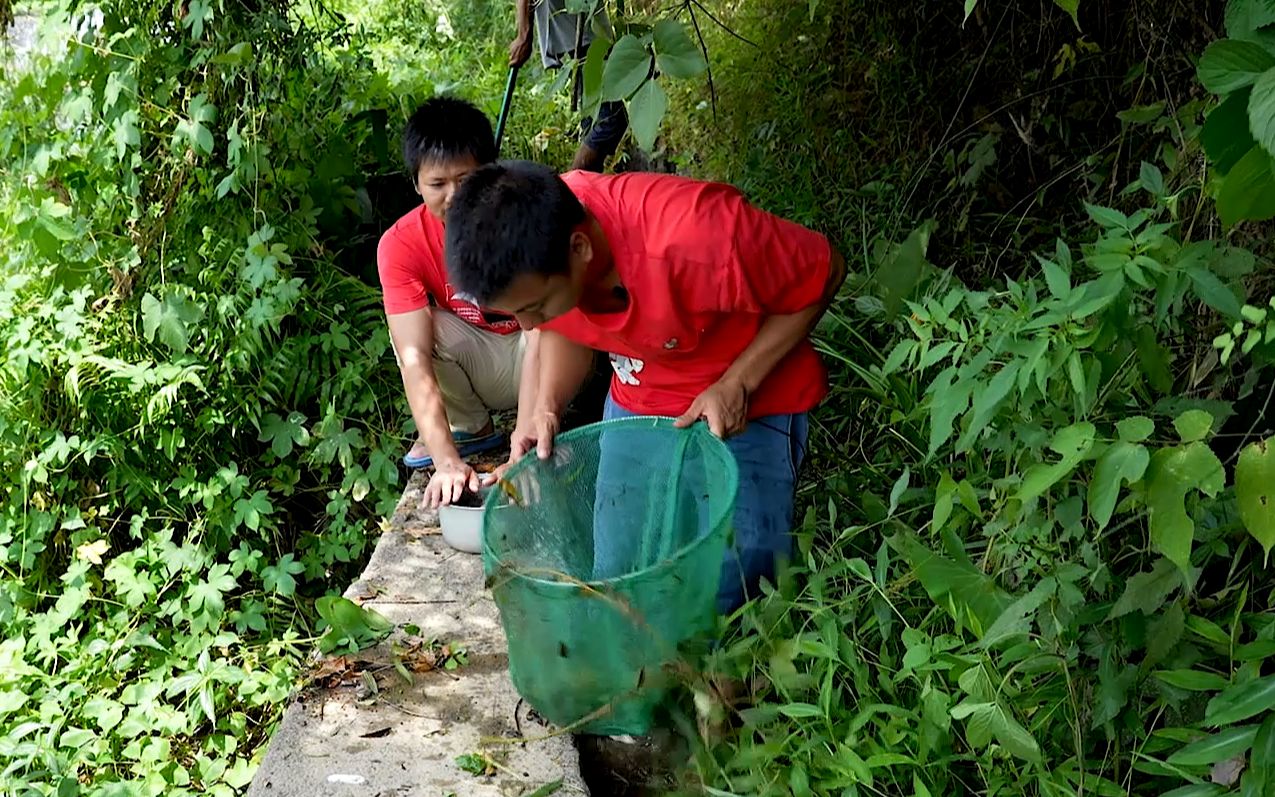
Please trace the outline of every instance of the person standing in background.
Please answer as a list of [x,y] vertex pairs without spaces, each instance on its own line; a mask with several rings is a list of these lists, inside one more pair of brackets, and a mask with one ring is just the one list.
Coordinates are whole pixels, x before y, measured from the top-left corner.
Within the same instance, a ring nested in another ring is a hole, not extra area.
[[[510,67],[521,67],[531,56],[533,30],[536,34],[544,68],[549,69],[562,68],[565,59],[582,60],[594,38],[589,13],[574,14],[566,11],[565,0],[516,0],[517,16],[517,35],[510,45]],[[571,169],[602,173],[607,159],[615,153],[627,130],[628,116],[622,101],[601,102],[595,118],[584,118],[581,124],[581,140],[570,167]],[[580,97],[581,81],[578,71],[573,83],[574,108]],[[599,9],[598,13],[605,22],[605,10]]]

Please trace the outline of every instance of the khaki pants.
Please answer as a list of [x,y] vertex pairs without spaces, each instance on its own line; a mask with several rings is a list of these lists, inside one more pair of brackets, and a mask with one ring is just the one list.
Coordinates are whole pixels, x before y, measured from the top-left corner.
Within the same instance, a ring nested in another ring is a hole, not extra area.
[[452,432],[474,433],[483,430],[491,420],[489,410],[508,410],[517,408],[519,382],[526,343],[526,333],[502,335],[468,324],[454,314],[437,308],[432,308],[434,328],[434,346],[432,362],[436,381],[440,387]]

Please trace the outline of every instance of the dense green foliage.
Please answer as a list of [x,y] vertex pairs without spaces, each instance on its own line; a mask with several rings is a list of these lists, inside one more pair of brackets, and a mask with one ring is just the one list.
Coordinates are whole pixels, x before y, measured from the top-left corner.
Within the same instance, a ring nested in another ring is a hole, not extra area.
[[[829,17],[737,15],[728,18],[765,56],[736,40],[713,43],[745,76],[718,73],[719,108],[728,126],[742,125],[744,145],[716,146],[703,109],[669,138],[787,211],[830,231],[862,265],[821,330],[820,347],[836,366],[834,395],[821,413],[799,564],[773,593],[738,617],[737,634],[712,663],[693,701],[702,743],[687,782],[717,795],[984,794],[1265,794],[1275,780],[1275,682],[1266,663],[1275,651],[1267,552],[1275,538],[1269,407],[1274,386],[1269,229],[1228,225],[1267,217],[1275,186],[1236,175],[1235,158],[1270,161],[1260,133],[1274,118],[1262,104],[1248,103],[1230,161],[1206,132],[1233,112],[1209,98],[1193,99],[1196,72],[1179,74],[1175,55],[1114,48],[1119,30],[1101,47],[1072,34],[1053,73],[1047,57],[1019,54],[989,26],[974,41],[994,70],[984,81],[968,60],[922,49],[942,18],[907,38],[888,10],[819,5]],[[1268,69],[1272,16],[1263,1],[1235,0],[1226,12],[1227,32]],[[807,131],[804,145],[784,145],[812,121],[785,108],[824,102],[850,91],[864,119]],[[1199,63],[1199,80],[1218,92],[1247,91],[1254,68],[1215,57],[1223,42]],[[1093,108],[1063,78],[1072,69],[1090,81],[1110,80],[1119,105]],[[845,86],[824,62],[840,58],[846,72],[880,54],[863,87]],[[1021,117],[1012,113],[1025,80],[1043,83],[1042,94]],[[1044,172],[1016,174],[1015,137]],[[908,156],[912,140],[939,134],[942,148]],[[1110,132],[1121,137],[1121,148],[1075,149]],[[788,50],[770,39],[810,41],[815,53]],[[867,32],[836,49],[830,38],[857,27]],[[1019,191],[1015,219],[993,209]],[[943,91],[951,73],[968,82],[968,92]],[[1036,21],[1042,40],[1058,35],[1057,22]],[[1165,13],[1156,22],[1174,31],[1183,17]],[[1131,80],[1102,78],[1113,67],[1130,69]],[[1159,98],[1140,89],[1142,79],[1164,87]],[[1010,243],[984,238],[989,229],[1014,236]],[[1066,179],[1071,195],[1054,197],[1051,187]],[[778,75],[766,85],[754,79],[764,69]],[[893,137],[855,137],[865,129]]]
[[[1274,215],[1275,9],[1269,0],[1142,5],[1105,0],[1031,5],[984,2],[916,4],[771,1],[608,7],[613,25],[585,60],[584,105],[622,98],[657,163],[740,184],[759,204],[830,233],[856,271],[817,336],[834,373],[834,393],[816,418],[798,564],[769,596],[740,613],[695,693],[688,733],[700,741],[685,785],[711,794],[1161,794],[1266,794],[1275,782],[1275,632],[1267,552],[1275,542],[1273,424],[1275,332],[1270,228],[1252,223]],[[215,0],[170,4],[111,1],[94,7],[44,6],[46,52],[0,79],[0,536],[0,791],[25,795],[239,794],[309,650],[357,647],[381,629],[338,600],[402,484],[397,459],[410,431],[375,289],[372,247],[380,230],[415,200],[394,159],[398,124],[423,96],[448,89],[498,111],[512,13],[503,3],[334,4]],[[525,70],[504,153],[564,164],[574,147],[566,75]]]

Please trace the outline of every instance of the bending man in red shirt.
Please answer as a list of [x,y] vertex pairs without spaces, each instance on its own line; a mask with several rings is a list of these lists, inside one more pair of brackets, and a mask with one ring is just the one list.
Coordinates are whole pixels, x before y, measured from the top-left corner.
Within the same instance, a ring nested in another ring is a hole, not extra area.
[[[479,168],[457,191],[448,214],[446,253],[449,272],[462,290],[483,304],[513,315],[524,329],[540,329],[538,374],[520,396],[520,413],[528,419],[511,441],[511,463],[535,447],[542,458],[550,455],[561,412],[588,375],[593,349],[609,352],[615,371],[605,417],[636,414],[675,416],[682,427],[702,420],[729,445],[740,467],[740,486],[735,515],[735,545],[724,563],[718,597],[719,611],[728,612],[742,604],[762,577],[773,577],[777,559],[790,555],[795,482],[808,435],[807,414],[827,394],[826,372],[808,337],[844,279],[844,261],[823,236],[753,207],[734,187],[666,175],[631,173],[611,177],[574,171],[561,176],[531,163],[505,162]],[[619,575],[628,541],[607,539],[595,528],[595,576]]]
[[457,98],[439,97],[427,101],[409,118],[402,141],[405,164],[423,204],[397,221],[381,238],[376,256],[390,335],[419,437],[403,460],[411,468],[435,467],[424,496],[429,505],[447,504],[459,498],[465,489],[478,490],[478,477],[462,457],[500,445],[489,411],[516,407],[520,379],[535,372],[523,370],[524,353],[534,361],[536,336],[526,336],[511,316],[482,310],[471,299],[460,295],[445,273],[443,217],[461,181],[482,165],[496,159],[496,147],[489,119],[477,108]]

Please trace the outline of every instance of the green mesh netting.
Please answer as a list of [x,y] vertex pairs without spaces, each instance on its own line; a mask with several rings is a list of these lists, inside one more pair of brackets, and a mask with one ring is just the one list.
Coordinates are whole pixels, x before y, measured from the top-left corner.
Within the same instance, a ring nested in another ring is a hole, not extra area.
[[508,638],[510,675],[521,696],[550,722],[581,732],[603,734],[643,734],[649,730],[654,710],[666,693],[682,655],[681,647],[713,628],[716,595],[738,487],[737,465],[729,449],[701,424],[679,431],[668,418],[640,417],[609,421],[580,428],[557,437],[554,456],[541,462],[534,453],[515,464],[484,505],[484,567]]

